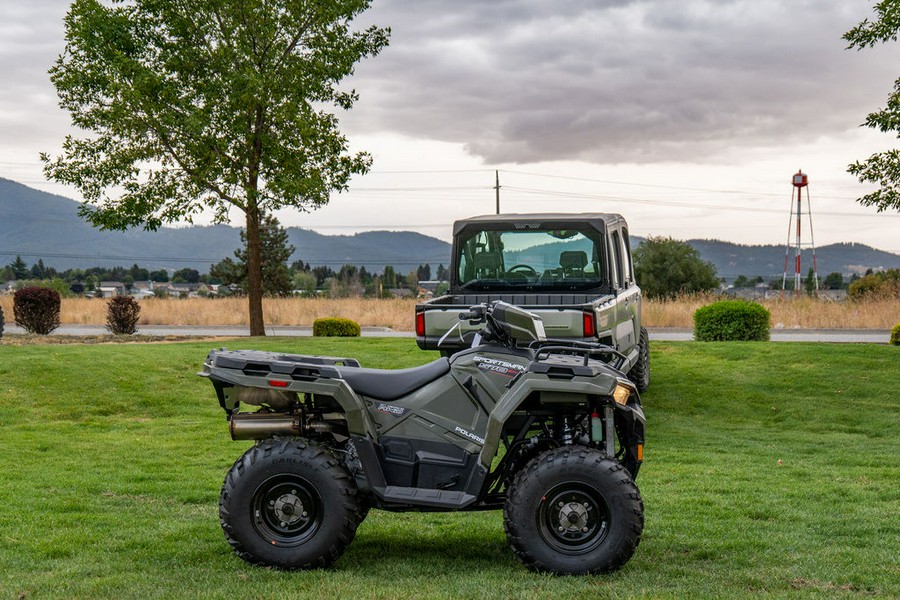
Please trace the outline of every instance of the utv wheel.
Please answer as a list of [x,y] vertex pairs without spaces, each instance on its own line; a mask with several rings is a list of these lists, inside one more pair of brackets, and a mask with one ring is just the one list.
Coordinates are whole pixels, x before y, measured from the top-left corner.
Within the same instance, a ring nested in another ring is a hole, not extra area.
[[637,487],[620,464],[593,449],[572,446],[550,450],[536,457],[517,474],[510,488],[504,512],[504,525],[509,543],[521,562],[531,569],[564,575],[608,572],[620,568],[630,559],[640,540],[643,527],[643,504]]
[[227,475],[220,496],[220,519],[227,541],[241,558],[253,564],[286,569],[300,569],[326,567],[335,561],[354,537],[358,521],[359,506],[354,482],[340,461],[324,447],[306,440],[266,440],[252,447],[237,460]]
[[639,353],[638,360],[628,373],[628,377],[636,386],[639,392],[644,392],[649,388],[650,380],[650,371],[649,336],[645,327],[641,327],[638,348]]

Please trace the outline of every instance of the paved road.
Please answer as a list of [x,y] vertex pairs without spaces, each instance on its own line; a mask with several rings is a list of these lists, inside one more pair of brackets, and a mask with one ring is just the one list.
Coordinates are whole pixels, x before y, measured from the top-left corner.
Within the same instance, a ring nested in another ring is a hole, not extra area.
[[[159,336],[223,337],[236,337],[249,336],[249,328],[245,326],[174,326],[147,325],[138,326],[138,335]],[[102,335],[110,333],[104,326],[94,325],[62,325],[53,332],[54,335],[71,335],[75,336]],[[269,326],[265,328],[267,336],[307,337],[312,336],[312,327]],[[389,328],[377,327],[364,327],[361,334],[365,337],[414,337],[414,332],[395,331]],[[25,334],[24,329],[8,323],[5,327],[5,332],[12,334]]]
[[[861,343],[889,343],[890,331],[833,329],[773,329],[771,333],[771,341]],[[224,326],[208,327],[186,326],[152,326],[148,325],[139,327],[138,334],[154,336],[240,337],[249,335],[249,328],[242,326]],[[693,339],[692,329],[687,328],[649,328],[651,341],[689,341]],[[105,327],[94,325],[63,325],[53,332],[57,335],[100,335],[108,333]],[[269,326],[265,328],[268,336],[304,337],[312,335],[312,327]],[[363,327],[361,335],[365,337],[393,337],[410,338],[415,336],[412,331],[395,331],[389,328],[373,327]],[[4,332],[12,334],[21,334],[25,331],[13,324],[6,324]]]
[[[848,343],[889,343],[890,337],[890,331],[851,329],[771,329],[770,334],[770,340],[777,342],[825,342]],[[649,328],[650,340],[669,341],[688,341],[693,340],[693,331],[688,328]]]

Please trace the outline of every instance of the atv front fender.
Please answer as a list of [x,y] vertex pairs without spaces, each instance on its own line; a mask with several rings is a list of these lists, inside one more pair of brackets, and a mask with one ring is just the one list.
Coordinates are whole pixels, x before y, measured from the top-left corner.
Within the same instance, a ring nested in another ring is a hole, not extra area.
[[485,438],[485,442],[479,457],[484,466],[490,466],[498,451],[504,424],[526,399],[537,392],[552,399],[552,404],[579,404],[588,407],[591,397],[602,396],[610,396],[615,389],[618,380],[610,375],[602,375],[590,379],[578,378],[567,380],[553,378],[540,374],[529,373],[519,378],[516,382],[501,398],[489,415]]

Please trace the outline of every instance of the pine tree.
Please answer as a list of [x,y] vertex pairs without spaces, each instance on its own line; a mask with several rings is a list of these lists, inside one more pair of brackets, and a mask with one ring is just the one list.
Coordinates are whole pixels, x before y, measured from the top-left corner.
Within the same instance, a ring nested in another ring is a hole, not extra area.
[[14,261],[9,265],[13,272],[14,278],[16,280],[23,280],[28,279],[30,275],[30,271],[25,263],[20,256],[17,255]]
[[[263,294],[267,296],[288,296],[292,294],[293,283],[288,261],[295,250],[295,246],[289,245],[287,232],[275,217],[267,214],[262,217],[260,231],[261,253],[260,251],[263,285]],[[210,275],[226,285],[238,284],[245,293],[248,287],[248,260],[245,230],[240,231],[242,246],[234,252],[235,260],[227,258],[210,268]]]

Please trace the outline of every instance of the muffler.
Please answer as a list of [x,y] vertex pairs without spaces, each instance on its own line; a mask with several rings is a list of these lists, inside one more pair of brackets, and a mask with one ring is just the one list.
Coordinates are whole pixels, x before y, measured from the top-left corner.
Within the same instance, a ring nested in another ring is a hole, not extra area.
[[229,427],[232,440],[260,440],[275,436],[300,436],[302,433],[301,416],[281,413],[236,413],[231,415]]

